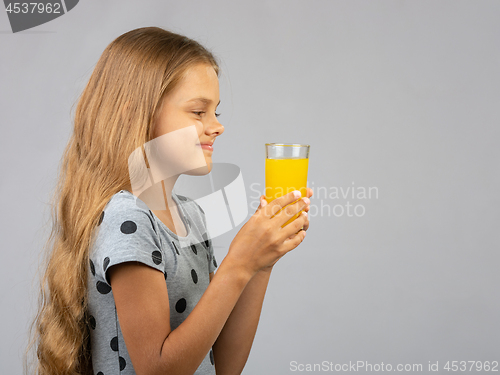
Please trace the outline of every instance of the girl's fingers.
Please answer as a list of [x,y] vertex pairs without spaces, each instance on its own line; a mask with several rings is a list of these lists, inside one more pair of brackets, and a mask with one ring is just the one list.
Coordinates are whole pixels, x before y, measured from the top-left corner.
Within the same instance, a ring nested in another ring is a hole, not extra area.
[[307,231],[309,227],[309,221],[308,217],[307,217],[303,225],[302,230]]
[[267,201],[265,197],[265,195],[262,195],[260,199],[261,200],[261,204],[260,207],[264,207],[268,205]]
[[308,198],[312,198],[311,197],[313,194],[313,190],[311,188],[307,187],[306,190],[306,195]]
[[256,211],[256,213],[261,209],[266,206],[268,205],[267,201],[265,197],[265,195],[261,195],[260,198],[260,202],[259,206]]
[[307,221],[307,214],[303,211],[298,217],[284,227],[280,229],[280,230],[285,238],[289,238],[290,237],[301,230]]
[[[287,240],[291,240],[295,238],[297,235],[301,235],[301,231],[306,229],[299,229],[299,231],[293,234],[289,237],[288,238]],[[286,242],[285,240],[284,242]]]
[[[281,209],[290,204],[296,201],[301,198],[300,191],[293,191],[289,193],[275,199],[271,203],[267,204],[264,210],[265,215],[271,218],[278,213]],[[287,221],[285,220],[283,223]]]
[[307,231],[309,227],[309,220],[306,220],[308,221],[304,224],[303,229],[305,231]]
[[304,239],[306,235],[306,233],[304,230],[300,230],[299,232],[291,236],[291,237],[284,241],[285,251],[286,252],[288,252],[296,248]]
[[309,199],[305,197],[289,205],[284,208],[271,219],[277,221],[281,225],[285,224],[288,220],[301,211],[304,211],[309,205]]

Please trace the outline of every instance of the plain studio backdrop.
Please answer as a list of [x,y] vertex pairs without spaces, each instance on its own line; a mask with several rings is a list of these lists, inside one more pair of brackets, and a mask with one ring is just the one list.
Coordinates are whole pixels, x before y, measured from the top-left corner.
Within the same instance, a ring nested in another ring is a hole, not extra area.
[[[45,24],[13,35],[5,12],[0,12],[1,211],[0,314],[0,374],[21,374],[28,324],[36,310],[38,256],[49,232],[49,198],[55,184],[58,165],[72,129],[72,118],[77,100],[104,48],[116,37],[138,27],[157,26],[192,37],[211,49],[222,63],[220,119],[226,131],[216,142],[214,162],[231,162],[240,166],[247,191],[250,216],[255,211],[258,196],[264,191],[264,143],[271,142],[311,144],[308,185],[315,190],[310,210],[310,228],[303,243],[274,266],[256,337],[243,374],[289,374],[309,364],[326,362],[340,365],[363,360],[370,364],[423,364],[423,373],[428,373],[428,364],[438,361],[441,374],[446,361],[500,361],[499,225],[500,55],[500,1],[146,1],[81,1],[68,13]],[[213,240],[219,265],[241,226]]]

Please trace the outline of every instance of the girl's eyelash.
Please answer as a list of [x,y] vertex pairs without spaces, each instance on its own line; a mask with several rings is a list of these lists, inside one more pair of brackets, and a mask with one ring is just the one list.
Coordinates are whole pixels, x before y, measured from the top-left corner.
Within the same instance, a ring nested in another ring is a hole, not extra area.
[[[206,112],[203,111],[197,111],[193,112],[193,113],[199,116],[202,116],[200,115]],[[218,117],[222,114],[219,113],[215,113],[215,116]]]

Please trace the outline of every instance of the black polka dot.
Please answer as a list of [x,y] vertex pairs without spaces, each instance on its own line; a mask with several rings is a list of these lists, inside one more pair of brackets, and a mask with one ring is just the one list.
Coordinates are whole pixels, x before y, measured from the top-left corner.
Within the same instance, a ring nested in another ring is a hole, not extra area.
[[213,263],[215,267],[217,267],[217,263],[214,257],[213,259]]
[[98,224],[98,226],[100,226],[104,218],[104,214],[105,214],[103,210],[102,212],[99,219]]
[[97,375],[105,375],[101,372],[98,372]]
[[209,246],[209,241],[208,237],[206,233],[204,233],[203,236],[205,246],[208,250]]
[[197,250],[195,245],[193,244],[192,243],[191,248],[193,252],[193,253],[197,255]]
[[89,321],[90,327],[94,330],[96,327],[96,322],[95,318],[91,315],[89,317]]
[[110,262],[110,258],[108,257],[106,257],[103,262],[103,268],[104,272],[105,272]]
[[198,280],[198,277],[196,272],[193,268],[191,271],[191,275],[194,282],[196,284]]
[[214,360],[213,351],[211,348],[210,352],[209,357],[210,355],[210,361],[213,366],[214,364]]
[[181,313],[185,311],[186,307],[187,304],[185,299],[183,298],[182,298],[178,300],[175,306],[176,311],[179,313]]
[[90,261],[90,269],[93,276],[95,276],[95,267],[93,262],[92,261],[91,259]]
[[173,245],[177,254],[180,255],[179,251],[175,243],[176,242],[172,242]]
[[111,291],[111,287],[107,284],[103,282],[99,281],[96,284],[97,290],[102,294],[107,294]]
[[121,226],[121,232],[125,234],[131,234],[137,231],[137,226],[135,222],[131,221],[125,221]]
[[152,259],[155,264],[158,265],[162,262],[162,255],[160,251],[155,250],[152,254]]
[[116,336],[112,338],[110,342],[110,346],[113,351],[118,351],[118,337]]
[[126,366],[126,362],[124,358],[120,356],[119,359],[120,372],[124,370]]
[[165,281],[167,278],[167,273],[165,270],[164,275]]

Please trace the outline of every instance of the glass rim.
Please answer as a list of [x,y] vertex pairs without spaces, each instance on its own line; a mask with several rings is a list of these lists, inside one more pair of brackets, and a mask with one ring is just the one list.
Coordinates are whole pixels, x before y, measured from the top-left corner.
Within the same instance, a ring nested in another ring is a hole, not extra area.
[[264,145],[269,146],[277,146],[294,147],[310,147],[310,145],[308,144],[292,144],[274,143],[267,143]]

